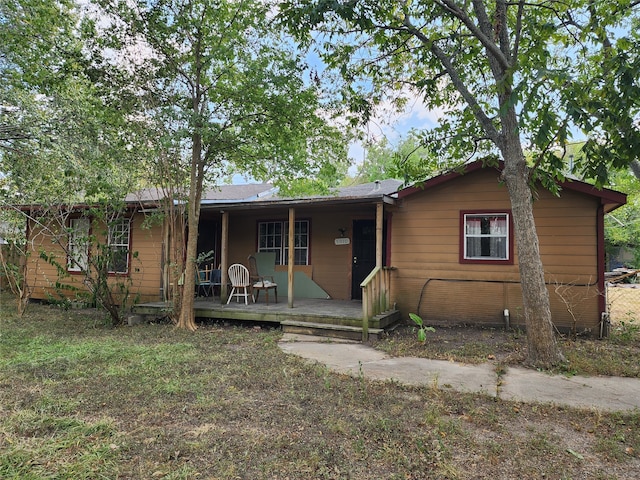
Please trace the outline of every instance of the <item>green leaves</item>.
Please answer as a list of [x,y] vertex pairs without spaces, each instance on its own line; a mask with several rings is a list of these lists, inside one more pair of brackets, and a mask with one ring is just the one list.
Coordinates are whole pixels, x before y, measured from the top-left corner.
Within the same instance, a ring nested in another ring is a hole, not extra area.
[[500,149],[501,137],[516,134],[527,148],[539,155],[538,166],[561,178],[566,168],[545,152],[562,147],[576,137],[593,139],[592,158],[586,156],[580,166],[587,176],[602,184],[606,181],[606,170],[624,166],[638,150],[639,86],[638,33],[629,25],[638,18],[627,2],[616,5],[586,1],[566,3],[552,1],[547,5],[480,2],[456,5],[456,10],[445,8],[443,3],[374,1],[344,2],[284,1],[281,17],[298,38],[322,35],[330,40],[321,44],[322,57],[342,74],[344,82],[340,94],[355,117],[364,123],[368,122],[377,104],[421,96],[427,108],[446,108],[446,119],[428,135],[437,147],[451,157],[464,160]]
[[[138,142],[134,129],[127,128],[126,116],[130,113],[126,91],[117,82],[118,74],[107,74],[101,54],[93,51],[94,23],[79,16],[74,2],[64,0],[52,2],[40,0],[10,0],[0,5],[0,20],[7,28],[0,28],[0,108],[0,171],[6,174],[5,183],[8,197],[18,194],[20,203],[65,204],[109,198],[122,198],[131,187],[140,150],[132,147]],[[12,135],[2,136],[2,131],[11,131]]]
[[418,340],[422,342],[426,342],[426,332],[435,332],[434,328],[429,326],[425,326],[421,317],[413,313],[409,313],[410,319],[419,327],[418,332]]
[[[144,100],[145,115],[157,116],[159,123],[176,127],[167,133],[174,145],[181,145],[182,166],[187,172],[196,166],[188,163],[195,160],[214,182],[216,177],[237,172],[263,180],[277,181],[294,172],[303,177],[314,176],[322,169],[322,162],[346,162],[344,137],[340,138],[339,130],[330,128],[323,114],[317,85],[304,81],[305,63],[294,50],[293,43],[278,31],[270,20],[269,5],[255,2],[156,0],[132,8],[125,2],[100,2],[106,13],[120,19],[122,28],[116,30],[122,45],[143,44],[150,50],[146,57],[139,59],[135,75],[143,80],[142,87],[150,93]],[[203,148],[192,157],[192,146],[201,143]]]
[[366,145],[367,155],[366,161],[359,165],[357,173],[357,180],[363,182],[372,182],[376,180],[391,178],[403,180],[406,185],[421,181],[453,166],[453,163],[437,155],[432,148],[427,148],[424,144],[431,145],[419,131],[412,130],[405,138],[401,139],[397,145],[393,147],[385,138],[378,142],[373,142]]

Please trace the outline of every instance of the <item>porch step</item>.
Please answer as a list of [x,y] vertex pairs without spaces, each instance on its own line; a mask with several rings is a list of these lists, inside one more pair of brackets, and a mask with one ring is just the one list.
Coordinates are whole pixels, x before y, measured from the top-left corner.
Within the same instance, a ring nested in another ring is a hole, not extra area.
[[[292,320],[285,320],[281,322],[283,333],[291,333],[320,336],[353,340],[362,340],[362,328],[353,326],[322,323],[309,322]],[[384,329],[376,328],[369,328],[369,339],[377,339],[380,334],[384,332]]]
[[369,324],[381,329],[387,329],[397,324],[401,319],[401,314],[399,310],[388,310],[377,315],[373,317]]

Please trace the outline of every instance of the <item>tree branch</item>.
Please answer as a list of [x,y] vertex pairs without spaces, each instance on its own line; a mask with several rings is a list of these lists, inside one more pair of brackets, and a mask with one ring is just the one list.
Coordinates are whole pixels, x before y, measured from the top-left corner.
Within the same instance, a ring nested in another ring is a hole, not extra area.
[[490,54],[497,61],[501,68],[505,70],[511,67],[509,60],[494,41],[491,37],[493,28],[491,22],[486,14],[482,0],[473,0],[474,5],[474,9],[479,20],[480,26],[475,25],[467,13],[458,7],[453,0],[436,0],[436,3],[461,21],[481,43]]
[[[565,119],[561,128],[557,128],[553,136],[547,143],[547,144],[540,153],[537,158],[533,166],[529,171],[529,179],[531,179],[534,172],[537,171],[543,159],[545,153],[548,152],[555,143],[557,138],[558,138],[559,134],[562,129],[566,128],[568,121]],[[563,147],[566,153],[566,147],[564,144]]]
[[509,34],[507,20],[507,3],[503,0],[496,0],[495,17],[495,22],[494,29],[496,32],[500,48],[505,57],[510,65],[512,64],[512,54],[509,42]]
[[456,68],[447,55],[435,42],[430,39],[412,24],[408,16],[405,15],[403,22],[408,32],[412,34],[426,46],[428,47],[433,54],[440,62],[446,71],[454,86],[462,96],[471,109],[474,115],[481,125],[488,137],[492,139],[497,144],[499,140],[499,133],[495,127],[491,119],[484,111],[473,94],[468,89],[462,80]]
[[521,38],[522,30],[522,21],[525,3],[525,0],[520,0],[518,4],[518,10],[516,20],[516,27],[514,44],[513,51],[513,55],[512,57],[517,63],[518,59],[518,55]]

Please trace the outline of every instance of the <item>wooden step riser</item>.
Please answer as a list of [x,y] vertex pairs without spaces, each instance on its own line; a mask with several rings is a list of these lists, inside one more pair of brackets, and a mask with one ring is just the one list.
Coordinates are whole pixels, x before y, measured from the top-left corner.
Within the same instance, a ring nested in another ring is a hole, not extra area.
[[[303,322],[342,326],[355,327],[362,328],[362,318],[353,319],[337,318],[329,316],[307,316],[303,318],[297,316],[295,319]],[[377,329],[386,328],[397,323],[400,319],[400,311],[389,311],[376,316],[370,320],[368,325],[370,329]]]
[[[344,330],[334,328],[330,329],[319,327],[321,326],[299,325],[290,325],[282,324],[282,329],[284,333],[289,333],[303,335],[308,335],[350,340],[357,341],[362,341],[362,331]],[[378,329],[369,332],[369,339],[373,340],[378,338],[379,333]]]

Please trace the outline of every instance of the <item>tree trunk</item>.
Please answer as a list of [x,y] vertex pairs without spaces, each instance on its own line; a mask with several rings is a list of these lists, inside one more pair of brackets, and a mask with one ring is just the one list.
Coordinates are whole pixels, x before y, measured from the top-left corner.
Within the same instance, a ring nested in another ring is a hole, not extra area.
[[503,147],[504,167],[503,175],[509,193],[514,224],[514,233],[517,250],[523,300],[524,313],[527,332],[528,353],[527,364],[547,368],[565,360],[557,343],[551,315],[549,295],[545,282],[543,265],[540,256],[538,238],[533,213],[533,200],[529,180],[529,173],[519,140],[515,135],[506,139]]
[[202,151],[202,138],[197,128],[192,137],[192,149],[191,170],[187,224],[188,228],[186,258],[184,273],[185,277],[183,287],[180,314],[177,326],[192,331],[196,330],[194,307],[195,280],[197,271],[196,269],[197,247],[200,208],[204,170],[204,163],[201,159]]
[[195,323],[194,302],[196,266],[198,225],[198,215],[194,212],[193,191],[190,195],[188,214],[188,229],[186,259],[184,273],[184,281],[181,293],[182,293],[180,313],[177,326],[187,330],[194,331],[198,328]]
[[630,168],[635,177],[640,180],[640,162],[636,159],[634,159],[630,164]]

